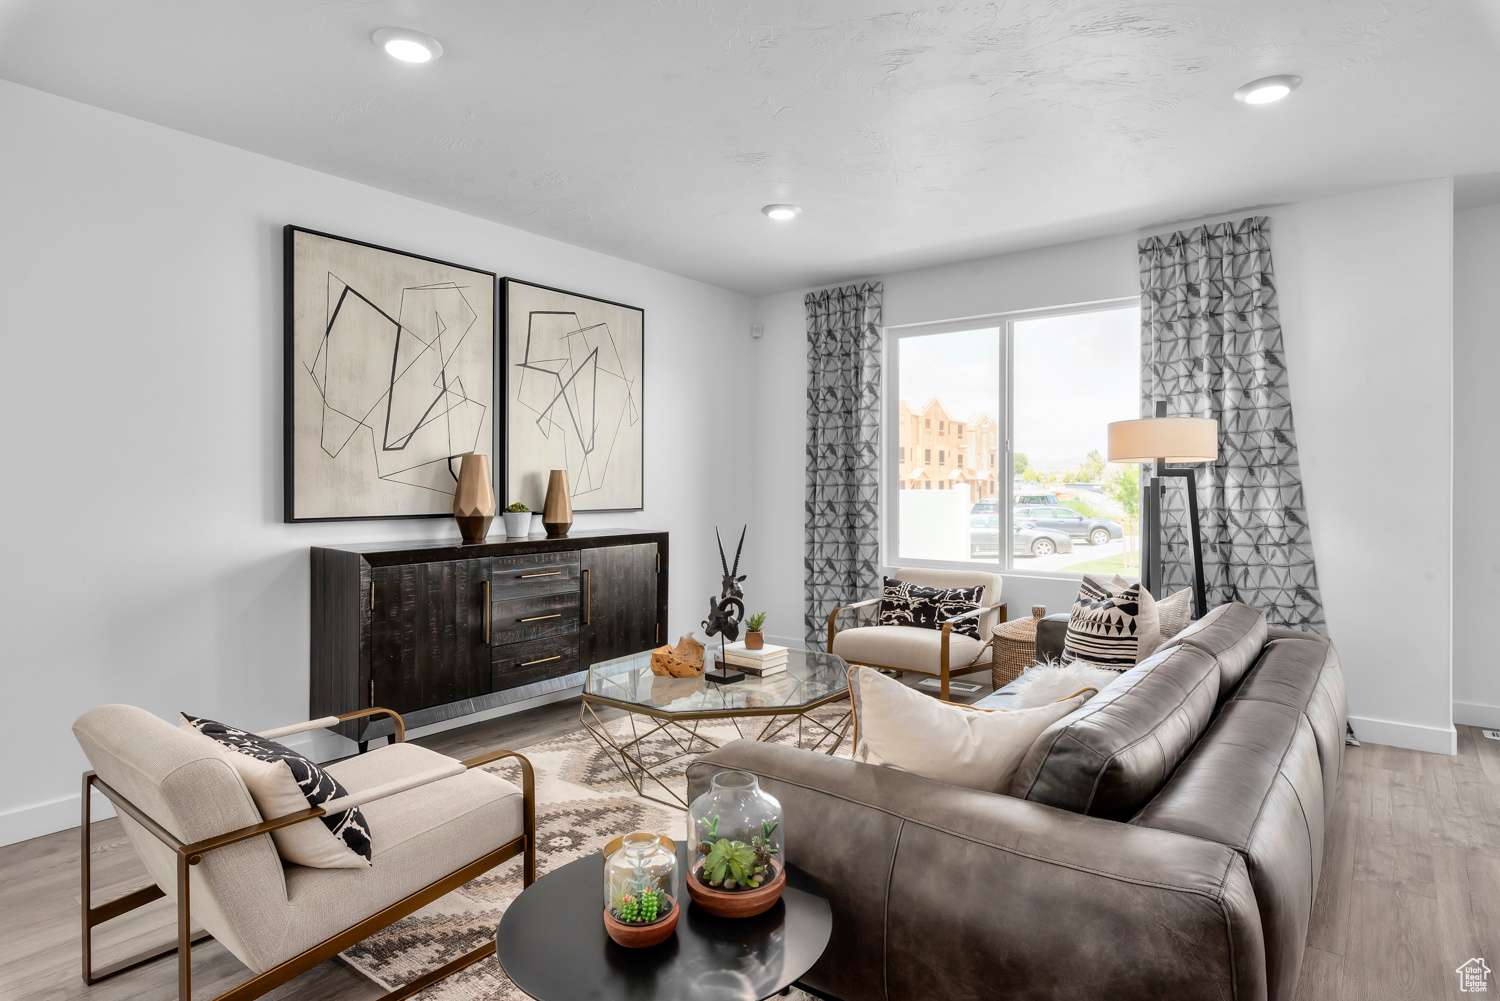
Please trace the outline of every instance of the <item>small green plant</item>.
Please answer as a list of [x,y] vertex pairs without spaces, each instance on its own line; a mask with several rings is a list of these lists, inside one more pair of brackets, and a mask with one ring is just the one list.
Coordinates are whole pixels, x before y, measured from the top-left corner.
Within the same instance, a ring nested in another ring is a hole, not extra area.
[[751,840],[751,846],[756,858],[757,867],[759,871],[768,872],[773,858],[778,850],[771,840],[772,836],[779,825],[779,822],[764,822],[762,834],[753,836]]
[[763,611],[759,611],[749,616],[747,624],[749,630],[757,632],[761,631],[767,617],[767,613]]
[[645,924],[654,921],[665,913],[667,906],[667,894],[661,890],[647,890],[637,893],[625,893],[620,899],[618,906],[613,907],[617,919],[624,923],[634,923]]
[[699,823],[704,829],[704,833],[698,842],[698,851],[706,856],[711,850],[714,842],[719,840],[717,830],[720,817],[716,814],[712,818],[704,817],[699,819]]
[[529,508],[521,502],[517,501],[510,504],[506,509],[508,512],[517,513],[529,512]]
[[743,842],[727,839],[719,839],[713,845],[704,862],[703,874],[710,885],[729,890],[759,886],[764,870],[756,864],[756,854],[752,847]]

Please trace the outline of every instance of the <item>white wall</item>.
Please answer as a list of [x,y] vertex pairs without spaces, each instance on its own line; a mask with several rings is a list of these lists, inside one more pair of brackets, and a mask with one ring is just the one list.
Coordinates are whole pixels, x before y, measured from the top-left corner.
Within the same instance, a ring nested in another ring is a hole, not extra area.
[[1273,251],[1306,498],[1328,626],[1346,673],[1350,720],[1361,739],[1443,753],[1455,752],[1451,680],[1453,317],[1452,181],[1442,178],[1271,209]]
[[76,715],[105,702],[130,702],[168,718],[182,709],[258,729],[307,716],[309,545],[457,535],[452,523],[435,521],[298,525],[282,524],[282,225],[288,222],[641,306],[646,310],[646,509],[641,514],[578,516],[579,527],[625,526],[672,531],[671,625],[674,632],[695,627],[704,595],[718,588],[713,522],[736,527],[749,513],[750,499],[737,485],[735,455],[721,456],[726,436],[738,443],[750,354],[751,300],[740,295],[0,81],[0,187],[7,195],[0,250],[5,318],[0,394],[6,445],[0,516],[9,527],[0,593],[0,674],[9,749],[0,783],[0,844],[76,825],[79,774],[86,764],[68,728]]
[[[1307,501],[1328,623],[1348,677],[1350,714],[1363,738],[1396,745],[1451,752],[1455,737],[1450,721],[1449,577],[1452,223],[1451,181],[1444,179],[1257,211],[1271,216],[1273,251]],[[801,291],[758,299],[755,318],[766,330],[754,350],[759,395],[756,510],[758,535],[770,540],[760,582],[780,636],[785,623],[800,623],[806,352]],[[1138,295],[1136,233],[885,276],[885,322],[896,325]],[[1424,532],[1437,543],[1418,546],[1399,533],[1411,523],[1412,497],[1401,489],[1371,489],[1396,455],[1420,461]],[[1077,591],[1073,581],[1016,574],[1006,576],[1005,595],[1014,611],[1036,603],[1064,611]],[[1151,228],[1161,233],[1193,222]]]
[[1496,310],[1495,289],[1500,279],[1500,204],[1454,213],[1454,442],[1456,523],[1453,592],[1454,649],[1453,654],[1454,721],[1459,723],[1500,729],[1500,661],[1495,652],[1493,623],[1500,592],[1500,537],[1485,521],[1500,496],[1500,462],[1496,461],[1500,423],[1500,396],[1495,383],[1500,370],[1500,313]]

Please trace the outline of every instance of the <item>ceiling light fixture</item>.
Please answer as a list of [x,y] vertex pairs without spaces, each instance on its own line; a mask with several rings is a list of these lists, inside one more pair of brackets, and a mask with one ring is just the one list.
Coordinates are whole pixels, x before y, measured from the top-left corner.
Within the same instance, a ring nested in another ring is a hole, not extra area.
[[784,203],[775,203],[764,206],[761,210],[765,215],[774,220],[781,221],[791,220],[800,214],[802,210],[798,205]]
[[389,55],[400,61],[417,64],[430,62],[440,57],[443,52],[443,46],[437,40],[428,35],[408,29],[387,27],[376,30],[372,35],[373,41]]
[[1282,100],[1298,87],[1302,81],[1300,77],[1293,75],[1276,75],[1252,81],[1234,92],[1234,98],[1243,103],[1254,105],[1267,104]]

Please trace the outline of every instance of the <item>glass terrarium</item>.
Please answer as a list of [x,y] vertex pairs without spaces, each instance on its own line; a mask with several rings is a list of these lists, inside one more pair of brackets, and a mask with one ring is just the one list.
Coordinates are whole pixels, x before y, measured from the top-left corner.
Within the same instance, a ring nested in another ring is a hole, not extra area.
[[675,852],[663,844],[660,836],[646,832],[634,832],[623,837],[621,845],[605,862],[605,905],[607,914],[618,924],[629,927],[645,927],[674,915],[678,863]]
[[[689,883],[694,899],[711,907],[721,906],[741,917],[769,908],[779,897],[784,878],[782,855],[784,844],[783,812],[779,800],[760,789],[757,777],[745,771],[725,771],[714,775],[709,789],[693,801],[688,811]],[[731,896],[744,896],[743,901],[730,901]],[[765,905],[749,911],[752,902]]]

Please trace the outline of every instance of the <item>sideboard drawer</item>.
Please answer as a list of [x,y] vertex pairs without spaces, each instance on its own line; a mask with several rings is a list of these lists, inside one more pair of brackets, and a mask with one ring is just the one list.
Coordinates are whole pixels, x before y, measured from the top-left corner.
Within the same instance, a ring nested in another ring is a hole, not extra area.
[[580,591],[574,590],[503,600],[492,600],[490,641],[492,645],[500,646],[569,633],[576,635],[580,619]]
[[511,557],[499,557],[490,560],[491,600],[500,601],[568,591],[579,591],[581,563],[578,552],[560,552]]
[[492,690],[498,691],[577,672],[580,668],[577,619],[571,619],[567,631],[558,635],[494,647],[492,655]]

